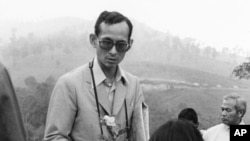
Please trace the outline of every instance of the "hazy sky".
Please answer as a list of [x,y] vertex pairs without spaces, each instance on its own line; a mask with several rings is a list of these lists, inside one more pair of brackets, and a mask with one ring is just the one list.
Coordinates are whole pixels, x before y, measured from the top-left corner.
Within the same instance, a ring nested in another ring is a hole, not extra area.
[[0,20],[37,21],[50,18],[68,16],[74,16],[89,20],[95,20],[101,11],[106,10],[114,10],[119,11],[125,15],[156,29],[164,32],[168,31],[176,35],[186,36],[190,36],[204,42],[221,48],[226,46],[232,48],[237,46],[238,47],[250,50],[250,0],[0,0]]

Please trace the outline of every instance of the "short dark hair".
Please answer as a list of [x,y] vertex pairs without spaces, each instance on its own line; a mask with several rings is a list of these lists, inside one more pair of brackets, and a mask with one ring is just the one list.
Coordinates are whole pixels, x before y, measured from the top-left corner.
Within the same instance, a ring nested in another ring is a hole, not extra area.
[[168,121],[157,129],[151,136],[149,141],[203,141],[202,135],[201,134],[199,130],[191,123],[185,120],[184,120],[173,119]]
[[180,113],[179,112],[178,119],[182,119],[187,120],[192,122],[196,125],[198,126],[199,125],[198,118],[196,111],[192,108],[187,108],[183,109]]
[[129,33],[128,40],[129,40],[132,34],[133,26],[130,20],[126,17],[120,13],[115,11],[110,12],[106,11],[103,11],[99,16],[95,24],[95,34],[98,36],[99,35],[101,31],[100,30],[100,24],[103,22],[110,25],[123,22],[124,20],[128,25],[129,29]]

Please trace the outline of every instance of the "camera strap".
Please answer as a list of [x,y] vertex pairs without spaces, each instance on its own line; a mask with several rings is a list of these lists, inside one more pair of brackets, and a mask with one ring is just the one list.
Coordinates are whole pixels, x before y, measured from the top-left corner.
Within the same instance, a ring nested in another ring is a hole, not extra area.
[[[101,120],[100,109],[99,101],[96,87],[94,75],[93,71],[94,59],[93,60],[89,62],[89,67],[91,74],[93,86],[95,95],[95,99],[98,113],[99,123],[101,134],[103,137],[103,133],[102,124],[100,120]],[[127,138],[126,136],[127,140],[129,137],[129,124],[128,119],[127,106],[126,97],[124,100],[125,111],[126,125]]]

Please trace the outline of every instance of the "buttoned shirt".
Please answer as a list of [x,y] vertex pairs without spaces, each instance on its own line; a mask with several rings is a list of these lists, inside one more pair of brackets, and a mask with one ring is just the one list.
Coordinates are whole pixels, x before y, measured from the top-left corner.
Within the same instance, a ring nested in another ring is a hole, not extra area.
[[[216,125],[208,129],[205,133],[203,137],[204,139],[204,141],[229,141],[230,133],[230,129],[228,125],[222,123],[217,125]],[[245,124],[244,123],[243,120],[240,124],[241,125]]]
[[[107,78],[103,72],[97,60],[97,57],[95,57],[94,60],[93,70],[94,74],[96,87],[102,88],[105,89],[106,93],[106,97],[109,99],[110,103],[110,108],[111,106],[110,112],[112,115],[113,111],[113,102],[115,95],[115,91],[117,87],[118,83],[124,83],[128,80],[127,79],[124,73],[120,68],[119,66],[118,66],[116,74],[115,79],[112,84],[107,82]],[[93,83],[92,86],[93,88]]]

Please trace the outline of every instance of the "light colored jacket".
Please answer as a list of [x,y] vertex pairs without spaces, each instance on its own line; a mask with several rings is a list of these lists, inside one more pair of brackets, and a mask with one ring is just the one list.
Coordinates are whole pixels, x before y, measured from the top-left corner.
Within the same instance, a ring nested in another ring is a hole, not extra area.
[[[59,78],[52,93],[49,105],[45,130],[45,141],[96,141],[100,140],[100,136],[101,134],[97,109],[90,70],[87,64],[80,67],[66,74]],[[126,127],[125,109],[124,102],[126,98],[127,106],[127,111],[129,120],[130,132],[130,140],[137,141],[146,141],[149,139],[148,118],[148,109],[144,102],[143,94],[138,81],[136,77],[124,71],[127,79],[124,83],[118,83],[114,100],[113,115],[116,115],[116,122],[120,125],[121,129]],[[104,90],[100,87],[96,87],[100,105],[101,117],[107,114],[110,115],[110,105]],[[116,141],[125,141],[127,133],[123,133]],[[105,136],[109,135],[106,125],[102,127]]]

